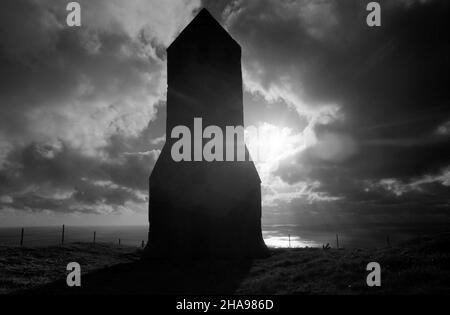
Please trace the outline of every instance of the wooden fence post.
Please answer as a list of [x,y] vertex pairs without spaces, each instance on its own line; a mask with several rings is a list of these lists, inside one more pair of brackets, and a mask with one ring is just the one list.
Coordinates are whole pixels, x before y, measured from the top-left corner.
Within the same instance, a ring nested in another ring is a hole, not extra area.
[[65,230],[65,226],[63,223],[62,229],[62,233],[61,244],[64,244]]
[[291,241],[290,234],[288,234],[289,246],[290,249],[291,247]]
[[336,246],[338,250],[339,248],[339,241],[338,234],[336,234]]
[[23,246],[24,234],[24,228],[22,228],[21,231],[21,235],[20,246],[22,247]]
[[96,231],[94,231],[93,241],[94,245],[96,241]]
[[121,244],[121,239],[119,237],[118,241],[120,247]]
[[144,240],[142,240],[141,246],[143,249],[145,244]]

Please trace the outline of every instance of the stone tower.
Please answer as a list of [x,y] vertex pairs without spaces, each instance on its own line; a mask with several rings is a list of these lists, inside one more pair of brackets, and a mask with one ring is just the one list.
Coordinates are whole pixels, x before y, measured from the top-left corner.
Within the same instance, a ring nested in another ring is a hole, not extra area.
[[175,162],[171,155],[171,147],[178,139],[171,139],[171,130],[178,125],[185,125],[192,131],[195,116],[203,119],[203,126],[214,125],[219,126],[225,132],[225,126],[243,126],[243,103],[241,61],[241,47],[221,26],[206,9],[202,9],[167,49],[167,66],[168,80],[167,103],[166,142],[157,161],[150,177],[149,206],[149,239],[145,255],[165,257],[259,257],[268,254],[261,233],[261,182],[253,162],[248,159],[248,151],[246,161],[187,161]]

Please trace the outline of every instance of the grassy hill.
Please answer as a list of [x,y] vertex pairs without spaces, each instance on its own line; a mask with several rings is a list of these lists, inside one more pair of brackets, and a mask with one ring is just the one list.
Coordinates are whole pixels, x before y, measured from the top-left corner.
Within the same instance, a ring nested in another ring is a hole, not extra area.
[[[78,243],[42,248],[0,247],[0,293],[37,294],[106,294],[110,293],[141,294],[431,294],[435,293],[450,294],[450,233],[417,238],[394,247],[378,249],[333,249],[325,250],[317,248],[282,249],[272,249],[270,258],[255,260],[160,260],[140,261],[141,251],[135,248],[108,244],[96,244]],[[72,261],[78,262],[82,269],[82,286],[78,288],[70,288],[65,285],[66,265]],[[381,265],[381,287],[366,287],[366,264],[374,260]]]

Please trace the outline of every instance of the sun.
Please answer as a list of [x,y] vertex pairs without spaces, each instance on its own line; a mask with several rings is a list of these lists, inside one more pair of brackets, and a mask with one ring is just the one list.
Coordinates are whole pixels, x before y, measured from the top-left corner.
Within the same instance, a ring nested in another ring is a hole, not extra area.
[[276,169],[282,160],[294,155],[298,152],[304,149],[314,141],[311,134],[306,129],[299,133],[295,133],[292,128],[274,125],[264,122],[257,127],[253,126],[246,127],[246,142],[250,152],[250,154],[259,172],[262,179],[272,171]]

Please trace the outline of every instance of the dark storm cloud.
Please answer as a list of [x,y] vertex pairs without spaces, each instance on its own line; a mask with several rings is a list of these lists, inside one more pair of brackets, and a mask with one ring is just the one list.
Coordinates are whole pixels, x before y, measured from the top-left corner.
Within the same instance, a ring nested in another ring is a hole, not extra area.
[[[448,40],[446,34],[448,4],[444,1],[429,1],[423,4],[404,6],[400,0],[396,5],[382,2],[383,26],[377,29],[367,27],[365,20],[367,14],[364,1],[275,1],[266,0],[262,1],[237,1],[228,14],[229,29],[243,46],[246,67],[257,67],[260,72],[259,79],[264,87],[268,87],[272,84],[278,84],[281,77],[288,77],[302,93],[306,101],[315,103],[330,102],[341,104],[354,111],[371,110],[370,114],[378,114],[373,119],[380,120],[380,124],[388,122],[380,117],[387,110],[398,111],[404,114],[418,107],[424,108],[423,100],[430,101],[429,96],[434,96],[436,104],[433,108],[446,105],[438,101],[445,97],[444,82],[448,76],[442,67],[448,67]],[[386,114],[383,118],[394,119]],[[386,103],[396,105],[388,107]],[[405,117],[401,115],[403,122]]]
[[[279,221],[297,219],[300,212],[310,217],[361,220],[377,213],[379,218],[391,217],[394,211],[399,221],[410,212],[442,214],[448,206],[450,151],[450,108],[446,91],[449,73],[449,4],[445,1],[382,1],[382,28],[368,28],[365,23],[367,1],[317,1],[240,0],[234,1],[202,1],[221,20],[243,48],[243,65],[246,93],[255,109],[251,122],[286,116],[288,124],[297,124],[295,131],[311,127],[318,142],[282,161],[275,174],[291,187],[306,182],[310,191],[325,199],[290,198],[265,214]],[[198,5],[195,1],[165,1],[137,0],[123,1],[111,0],[81,1],[85,15],[81,29],[68,29],[65,24],[65,2],[57,0],[4,0],[0,12],[0,207],[67,212],[82,211],[86,212],[113,211],[129,202],[141,202],[144,208],[149,175],[158,153],[164,133],[165,64],[164,49],[179,30],[187,24]],[[272,190],[270,185],[262,190],[269,195]],[[326,106],[339,110],[323,112]],[[257,110],[258,103],[268,108]]]
[[[159,91],[151,85],[160,85],[161,62],[148,56],[142,57],[144,50],[142,43],[137,42],[119,27],[112,32],[100,31],[88,28],[74,29],[65,27],[65,6],[54,3],[46,7],[38,1],[21,0],[8,1],[2,5],[0,20],[2,30],[0,41],[0,94],[1,132],[11,137],[17,134],[28,134],[36,124],[33,120],[41,118],[36,108],[43,108],[54,113],[56,119],[71,111],[70,106],[86,106],[85,111],[93,115],[102,113],[102,108],[95,104],[101,101],[111,102],[108,106],[110,111],[119,111],[118,107],[125,107],[131,101],[137,102],[139,97],[143,97],[142,89],[156,95]],[[145,74],[155,74],[154,81],[142,79]],[[64,112],[58,112],[62,107]]]
[[156,107],[165,97],[165,48],[190,17],[198,5],[197,1],[169,2],[134,0],[125,2],[114,0],[80,1],[82,8],[82,27],[69,28],[66,24],[66,2],[55,0],[9,0],[3,2],[0,19],[0,160],[16,144],[23,145],[32,141],[62,140],[91,155],[107,146],[110,137],[117,135],[127,137],[137,137],[149,122],[156,119]]
[[[273,87],[284,90],[286,95],[293,94],[304,103],[297,105],[299,114],[307,114],[325,104],[337,104],[341,116],[324,123],[314,123],[314,130],[318,142],[300,153],[283,160],[275,174],[291,185],[302,182],[315,183],[313,191],[341,199],[341,206],[348,202],[348,209],[355,209],[350,202],[373,204],[389,204],[389,209],[401,208],[409,202],[428,208],[449,206],[448,192],[449,182],[441,178],[449,175],[447,169],[450,164],[450,139],[445,131],[450,117],[450,107],[447,89],[450,68],[449,55],[449,4],[445,1],[413,1],[381,2],[382,14],[382,27],[369,29],[366,24],[366,1],[235,1],[224,12],[230,32],[243,46],[245,67],[252,84],[259,85],[258,92],[270,94]],[[407,189],[398,197],[383,183],[383,179],[393,179],[400,190]],[[431,183],[419,183],[408,191],[407,187],[424,178],[432,178]]]
[[10,0],[2,2],[0,13],[0,208],[47,210],[59,212],[118,212],[129,203],[138,204],[141,210],[146,208],[148,177],[163,143],[154,140],[164,136],[164,115],[158,110],[165,107],[165,48],[192,16],[199,3],[195,0],[182,1],[132,0],[125,2],[118,0],[79,1],[82,9],[82,27],[71,28],[66,25],[67,1],[51,0]]
[[[32,144],[23,148],[17,148],[8,155],[6,162],[7,167],[0,171],[0,195],[7,195],[13,200],[7,205],[18,209],[53,210],[66,212],[78,211],[84,207],[99,204],[105,204],[110,206],[123,205],[129,200],[137,203],[146,201],[147,178],[157,158],[159,152],[155,150],[147,152],[122,154],[121,158],[105,160],[83,156],[78,151],[63,144],[52,145]],[[90,209],[95,212],[95,207]]]

